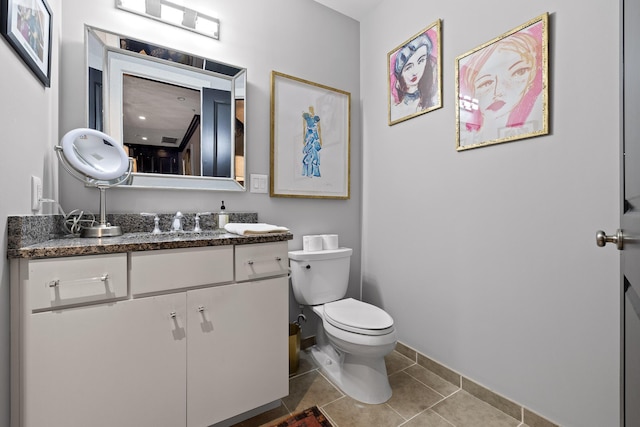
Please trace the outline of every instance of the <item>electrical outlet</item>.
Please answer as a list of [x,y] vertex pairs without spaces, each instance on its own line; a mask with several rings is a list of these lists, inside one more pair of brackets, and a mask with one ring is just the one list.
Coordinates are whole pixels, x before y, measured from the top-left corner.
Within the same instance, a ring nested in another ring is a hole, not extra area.
[[31,207],[32,211],[36,212],[40,212],[42,204],[43,191],[42,182],[40,178],[35,176],[31,176]]

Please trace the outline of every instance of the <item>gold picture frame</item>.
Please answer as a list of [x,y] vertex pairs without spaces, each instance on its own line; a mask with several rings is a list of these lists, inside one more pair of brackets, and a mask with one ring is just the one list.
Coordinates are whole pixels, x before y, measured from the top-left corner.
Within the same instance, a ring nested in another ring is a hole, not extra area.
[[442,73],[441,22],[439,19],[422,30],[392,50],[387,55],[388,122],[389,126],[393,125],[440,108],[442,107]]
[[456,149],[460,151],[549,134],[548,67],[548,12],[533,19],[456,58],[455,65],[456,97]]
[[348,92],[281,73],[272,70],[271,79],[271,136],[270,159],[270,197],[288,197],[342,199],[350,199],[350,130],[351,96]]

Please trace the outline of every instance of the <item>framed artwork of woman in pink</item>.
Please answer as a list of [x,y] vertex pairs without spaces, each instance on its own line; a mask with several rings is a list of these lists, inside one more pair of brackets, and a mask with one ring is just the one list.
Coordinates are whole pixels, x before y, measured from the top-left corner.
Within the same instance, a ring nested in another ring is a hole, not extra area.
[[456,142],[458,151],[548,134],[548,14],[546,13],[456,58]]
[[441,24],[438,20],[433,23],[388,53],[387,57],[388,85],[388,114],[389,126],[442,107],[441,72]]

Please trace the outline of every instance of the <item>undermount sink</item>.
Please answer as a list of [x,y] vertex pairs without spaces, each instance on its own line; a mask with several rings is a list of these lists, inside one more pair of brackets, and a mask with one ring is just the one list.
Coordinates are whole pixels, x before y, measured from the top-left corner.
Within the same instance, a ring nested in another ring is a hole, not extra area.
[[121,236],[122,239],[132,240],[132,239],[149,241],[156,240],[165,240],[169,239],[174,240],[179,240],[203,238],[213,238],[227,233],[226,230],[205,230],[198,232],[191,231],[165,232],[158,233],[144,232],[126,233]]

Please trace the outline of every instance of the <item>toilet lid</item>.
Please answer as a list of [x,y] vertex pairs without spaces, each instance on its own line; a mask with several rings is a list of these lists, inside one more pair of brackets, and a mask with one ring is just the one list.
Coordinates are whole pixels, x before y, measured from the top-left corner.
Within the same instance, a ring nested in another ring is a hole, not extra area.
[[373,305],[350,298],[324,304],[324,319],[333,326],[348,331],[368,335],[383,335],[391,332],[393,325],[393,320],[391,316],[383,310]]

